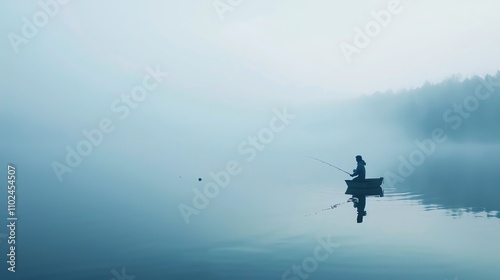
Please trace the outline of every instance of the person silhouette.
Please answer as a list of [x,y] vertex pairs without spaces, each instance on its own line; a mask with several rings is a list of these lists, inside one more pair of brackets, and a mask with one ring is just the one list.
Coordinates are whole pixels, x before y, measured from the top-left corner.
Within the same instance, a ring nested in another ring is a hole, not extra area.
[[365,168],[366,162],[363,160],[361,155],[358,155],[354,158],[356,158],[357,164],[357,168],[353,170],[353,174],[350,174],[351,177],[358,176],[353,179],[354,180],[365,180],[366,172]]

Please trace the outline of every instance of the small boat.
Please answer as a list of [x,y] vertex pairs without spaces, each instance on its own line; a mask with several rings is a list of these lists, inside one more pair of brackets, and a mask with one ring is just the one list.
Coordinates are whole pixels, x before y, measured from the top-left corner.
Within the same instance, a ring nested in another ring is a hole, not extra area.
[[378,178],[370,178],[363,180],[345,180],[348,187],[345,193],[351,195],[378,196],[383,197],[384,195],[383,189],[381,187],[384,177]]

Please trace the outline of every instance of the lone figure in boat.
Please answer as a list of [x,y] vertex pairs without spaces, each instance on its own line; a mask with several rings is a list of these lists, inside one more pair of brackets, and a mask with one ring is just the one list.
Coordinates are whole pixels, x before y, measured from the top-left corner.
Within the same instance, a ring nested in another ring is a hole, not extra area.
[[356,158],[357,164],[357,168],[353,170],[353,174],[350,174],[351,177],[358,176],[353,179],[354,180],[365,180],[366,172],[365,168],[366,162],[363,160],[361,155],[357,155]]

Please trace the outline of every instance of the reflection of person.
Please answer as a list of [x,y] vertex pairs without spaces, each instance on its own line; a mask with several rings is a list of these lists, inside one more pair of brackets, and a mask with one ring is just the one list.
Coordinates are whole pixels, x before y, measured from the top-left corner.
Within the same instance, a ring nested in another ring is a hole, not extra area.
[[358,176],[352,180],[365,180],[366,172],[365,167],[366,163],[362,158],[362,156],[358,155],[356,157],[357,164],[357,168],[353,170],[353,174],[350,174],[351,177]]
[[357,195],[352,197],[358,198],[357,199],[357,202],[354,203],[354,207],[357,208],[357,221],[358,223],[362,223],[363,221],[363,217],[367,214],[365,210],[366,202],[366,196],[362,195]]

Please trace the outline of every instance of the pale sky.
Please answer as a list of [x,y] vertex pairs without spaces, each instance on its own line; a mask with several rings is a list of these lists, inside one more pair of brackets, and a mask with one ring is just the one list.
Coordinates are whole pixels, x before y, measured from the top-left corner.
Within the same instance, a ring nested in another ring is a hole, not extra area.
[[[399,1],[399,14],[392,14],[390,21],[371,40],[370,44],[352,56],[348,63],[339,46],[343,42],[354,46],[355,28],[363,29],[374,19],[371,13],[388,9],[389,1],[330,1],[326,0],[304,1],[232,1],[235,5],[229,10],[217,13],[212,0],[196,1],[95,1],[71,1],[60,8],[28,43],[19,45],[17,55],[8,38],[9,31],[20,35],[24,17],[30,19],[40,8],[36,1],[2,2],[1,7],[3,41],[2,48],[3,71],[9,72],[9,67],[29,68],[40,73],[40,80],[48,67],[93,81],[98,87],[107,87],[114,83],[111,76],[116,75],[116,81],[128,77],[140,76],[146,66],[159,64],[170,73],[179,87],[195,91],[208,97],[242,98],[246,100],[283,98],[298,101],[351,97],[362,94],[420,86],[426,81],[437,82],[456,74],[463,76],[493,74],[499,69],[500,28],[500,2],[493,0],[469,1],[465,0],[419,1]],[[102,91],[111,95],[116,94],[110,89]]]

